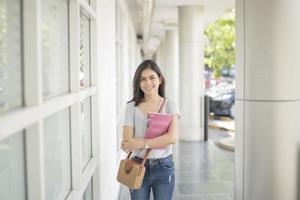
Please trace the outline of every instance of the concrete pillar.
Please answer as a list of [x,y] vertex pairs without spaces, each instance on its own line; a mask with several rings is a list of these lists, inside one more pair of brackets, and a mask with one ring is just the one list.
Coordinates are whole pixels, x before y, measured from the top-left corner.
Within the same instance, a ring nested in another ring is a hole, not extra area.
[[236,161],[235,200],[281,200],[285,199],[294,200],[300,200],[300,128],[299,124],[300,104],[300,91],[299,87],[300,61],[299,51],[300,41],[299,37],[300,33],[299,14],[300,2],[292,0],[281,1],[259,0],[240,0],[236,2],[237,34],[237,69],[236,130]]
[[182,116],[180,120],[180,125],[181,129],[179,139],[185,141],[196,141],[203,140],[203,108],[202,104],[204,87],[203,86],[203,72],[204,68],[203,59],[203,53],[204,49],[203,40],[203,8],[200,6],[181,6],[179,9],[179,54],[180,86],[180,108]]
[[164,43],[165,42],[161,41],[158,49],[156,53],[155,58],[156,62],[163,71],[164,71],[164,65],[165,61],[164,57],[165,59],[164,50]]
[[178,31],[176,30],[169,30],[166,32],[165,49],[165,53],[164,51],[165,59],[165,65],[163,69],[166,80],[166,97],[170,99],[175,102],[178,106],[179,104],[178,96],[179,90],[179,66],[178,39]]

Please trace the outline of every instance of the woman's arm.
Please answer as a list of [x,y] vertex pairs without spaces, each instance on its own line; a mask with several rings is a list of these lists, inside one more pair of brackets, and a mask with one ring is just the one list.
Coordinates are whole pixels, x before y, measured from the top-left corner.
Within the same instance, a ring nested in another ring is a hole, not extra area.
[[123,135],[121,145],[121,149],[126,152],[129,151],[128,148],[125,148],[124,143],[129,141],[129,140],[133,139],[134,134],[134,130],[133,127],[129,126],[123,126]]
[[123,126],[123,139],[121,143],[121,146],[122,150],[126,152],[136,150],[134,149],[139,149],[144,148],[144,141],[136,138],[134,138],[134,131],[133,127],[129,126]]
[[[144,148],[146,143],[148,144],[149,148],[159,148],[164,147],[170,144],[174,144],[175,143],[177,139],[178,125],[178,114],[174,115],[171,123],[167,132],[161,136],[151,139],[133,138],[133,136],[130,138],[126,138],[127,140],[124,139],[125,132],[125,128],[123,134],[123,136],[122,149],[126,151],[130,151]],[[133,128],[132,131],[133,133]]]
[[123,126],[123,141],[126,141],[132,138],[133,138],[134,134],[134,130],[133,127],[129,126]]

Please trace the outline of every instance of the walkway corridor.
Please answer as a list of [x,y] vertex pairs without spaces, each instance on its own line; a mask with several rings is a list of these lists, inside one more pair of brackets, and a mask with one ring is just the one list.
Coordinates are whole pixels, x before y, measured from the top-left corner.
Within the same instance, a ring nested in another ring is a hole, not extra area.
[[[176,182],[174,196],[174,200],[233,200],[233,189],[234,169],[234,165],[233,161],[234,157],[234,153],[221,149],[214,144],[212,140],[208,142],[202,142],[188,143],[180,142],[176,148],[174,153],[176,173]],[[120,200],[129,200],[130,197],[128,189],[123,187],[121,190]],[[210,131],[210,136],[215,137],[220,134],[213,130]]]

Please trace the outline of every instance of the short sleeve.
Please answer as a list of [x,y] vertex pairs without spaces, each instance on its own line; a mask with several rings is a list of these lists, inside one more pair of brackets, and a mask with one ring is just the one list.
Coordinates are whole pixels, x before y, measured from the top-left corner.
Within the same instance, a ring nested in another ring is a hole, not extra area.
[[124,118],[123,126],[129,126],[134,127],[134,102],[131,102],[127,104],[125,109]]
[[180,117],[180,113],[178,108],[175,102],[168,100],[166,106],[166,113],[169,114],[175,114],[173,115],[177,114],[178,116],[179,117]]

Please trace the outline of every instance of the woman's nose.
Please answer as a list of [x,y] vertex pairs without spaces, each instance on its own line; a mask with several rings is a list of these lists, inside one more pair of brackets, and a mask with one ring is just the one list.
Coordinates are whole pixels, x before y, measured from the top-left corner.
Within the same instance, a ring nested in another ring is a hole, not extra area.
[[147,79],[146,82],[147,85],[151,84],[151,80],[149,79]]

